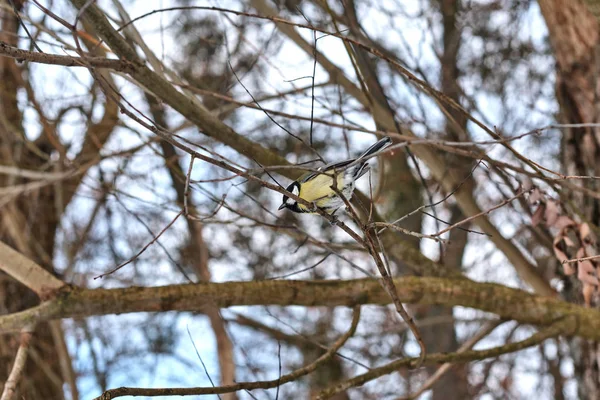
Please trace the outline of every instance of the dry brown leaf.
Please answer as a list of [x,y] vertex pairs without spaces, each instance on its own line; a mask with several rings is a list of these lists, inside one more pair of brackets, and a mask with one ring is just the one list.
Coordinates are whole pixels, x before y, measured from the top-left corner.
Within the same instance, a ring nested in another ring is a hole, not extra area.
[[564,238],[565,243],[567,247],[574,247],[575,245],[575,244],[571,239],[569,236],[565,235]]
[[[589,255],[593,255],[597,254],[597,250],[595,246],[588,242],[584,242],[583,245],[586,254]],[[593,261],[592,259],[592,263],[595,263],[594,259]]]
[[543,197],[543,195],[539,188],[535,188],[531,193],[528,199],[530,205],[531,204],[532,205],[536,203],[542,199]]
[[586,223],[582,223],[579,228],[580,236],[582,240],[586,240],[586,239],[590,233],[590,229],[588,224]]
[[[578,261],[578,273],[577,277],[581,282],[597,286],[599,281],[596,275],[596,270],[593,264],[590,260]],[[578,250],[576,257],[578,259],[586,257],[586,253],[583,247]]]
[[567,216],[561,215],[563,216],[559,216],[553,227],[561,230],[569,226],[573,226],[577,224],[573,220]]
[[[562,263],[569,259],[565,252],[560,249],[560,243],[563,242],[563,244],[568,245],[571,240],[566,236],[561,235],[565,232],[561,232],[561,234],[556,237],[553,242],[553,248],[556,258]],[[562,264],[565,275],[573,275],[576,271],[572,264],[564,263],[566,264]]]
[[578,263],[578,279],[583,282],[597,286],[599,282],[597,277],[595,268],[593,264],[590,260],[586,260]]
[[576,270],[575,269],[571,263],[564,263],[563,266],[563,271],[565,275],[569,276],[575,274]]
[[551,227],[552,226],[556,223],[559,217],[560,211],[558,205],[555,201],[551,200],[550,200],[546,202],[546,206],[544,214],[545,219],[547,226]]
[[536,226],[542,221],[545,209],[545,204],[541,203],[537,209],[532,216],[532,220],[531,222],[533,226]]
[[585,306],[587,307],[591,307],[591,301],[595,288],[594,286],[587,284],[583,284],[582,292],[584,300]]
[[561,263],[567,260],[568,260],[568,258],[565,253],[560,250],[556,247],[553,247],[554,251],[555,254],[557,258]]

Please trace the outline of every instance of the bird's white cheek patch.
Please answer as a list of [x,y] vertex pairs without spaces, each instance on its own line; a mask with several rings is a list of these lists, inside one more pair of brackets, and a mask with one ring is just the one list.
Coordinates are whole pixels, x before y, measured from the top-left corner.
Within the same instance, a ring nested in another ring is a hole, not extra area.
[[292,190],[292,193],[297,196],[299,195],[299,188],[296,186],[294,186]]

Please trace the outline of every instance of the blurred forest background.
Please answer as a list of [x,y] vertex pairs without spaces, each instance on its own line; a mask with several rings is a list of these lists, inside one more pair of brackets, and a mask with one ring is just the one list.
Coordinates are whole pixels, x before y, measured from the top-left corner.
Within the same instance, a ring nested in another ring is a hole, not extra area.
[[[0,285],[0,379],[4,399],[107,399],[129,394],[143,396],[198,395],[218,399],[526,399],[600,399],[600,324],[596,238],[600,230],[600,2],[596,0],[248,0],[242,1],[0,0]],[[352,200],[354,212],[339,210],[340,226],[330,224],[325,216],[277,211],[284,188],[305,169],[354,156],[384,135],[392,137],[395,145],[371,163]],[[417,326],[404,317],[401,301]]]

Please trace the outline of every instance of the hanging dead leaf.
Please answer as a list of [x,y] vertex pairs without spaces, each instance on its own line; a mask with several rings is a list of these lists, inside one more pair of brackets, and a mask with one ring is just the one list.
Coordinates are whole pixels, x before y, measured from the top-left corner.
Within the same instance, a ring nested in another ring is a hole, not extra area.
[[579,228],[580,234],[581,239],[584,240],[588,237],[590,233],[590,229],[588,224],[586,223],[582,223]]
[[532,179],[526,176],[523,180],[522,184],[521,185],[521,189],[524,191],[531,191],[533,188],[533,183]]
[[598,286],[598,280],[594,266],[590,260],[586,260],[578,263],[578,279],[585,283]]
[[[596,275],[596,270],[593,264],[590,260],[586,260],[577,262],[578,268],[578,273],[577,277],[581,282],[593,285],[598,285],[598,279]],[[578,250],[576,257],[577,259],[583,258],[587,256],[583,247]]]
[[531,178],[527,176],[525,176],[522,181],[521,186],[522,190],[530,192],[531,191],[534,189],[534,184]]
[[528,201],[531,205],[535,204],[543,198],[543,195],[539,188],[534,188],[529,196]]
[[559,217],[560,211],[560,210],[558,205],[556,201],[550,200],[546,202],[546,206],[544,214],[544,216],[547,226],[554,226],[554,225],[557,221]]
[[545,208],[545,204],[541,203],[537,209],[532,216],[532,220],[531,222],[533,226],[537,226],[542,220],[544,215]]
[[564,263],[563,266],[563,271],[565,275],[569,276],[575,274],[576,271],[574,267],[572,266],[575,264],[568,263]]
[[574,247],[575,245],[575,244],[568,235],[565,235],[564,238],[565,245],[568,247]]
[[570,239],[566,236],[558,235],[553,242],[553,248],[556,258],[560,261],[563,266],[563,270],[566,275],[572,275],[576,272],[574,267],[572,264],[566,263],[562,264],[563,262],[568,260],[569,258],[565,252],[563,251],[568,245],[567,241],[572,243]]
[[591,302],[593,294],[595,290],[595,286],[587,284],[583,284],[582,292],[584,300],[585,306],[587,307],[591,307]]
[[559,229],[564,229],[565,227],[572,226],[576,225],[576,224],[572,219],[567,216],[562,215],[558,217],[558,218],[555,222],[553,227]]
[[579,227],[580,236],[582,241],[587,244],[591,244],[595,242],[595,237],[590,228],[588,223],[581,223]]

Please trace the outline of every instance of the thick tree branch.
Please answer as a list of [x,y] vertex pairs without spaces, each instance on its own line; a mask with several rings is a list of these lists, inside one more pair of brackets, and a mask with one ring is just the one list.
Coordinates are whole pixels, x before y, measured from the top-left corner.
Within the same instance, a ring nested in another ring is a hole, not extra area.
[[123,72],[127,72],[134,68],[132,64],[126,61],[105,58],[103,57],[85,57],[67,56],[27,51],[10,45],[4,42],[0,41],[0,56],[16,59],[18,61],[27,61],[36,63],[65,66],[68,67],[84,67],[105,68]]
[[67,285],[49,272],[31,260],[2,242],[0,242],[0,269],[35,292],[42,299],[46,298],[54,292]]
[[[203,133],[235,149],[249,158],[254,158],[263,165],[271,166],[288,164],[286,159],[268,150],[259,144],[239,135],[199,103],[193,100],[180,92],[171,84],[147,67],[123,37],[114,29],[101,10],[94,4],[90,4],[85,0],[72,0],[73,4],[79,9],[85,6],[84,19],[88,20],[99,35],[121,59],[125,59],[137,66],[130,74],[136,81],[189,120],[201,129]],[[284,171],[284,175],[295,176],[295,171]]]
[[[261,305],[300,306],[353,306],[359,304],[390,304],[390,299],[377,280],[371,279],[340,281],[336,280],[322,281],[271,281],[208,283],[155,287],[134,287],[118,289],[73,289],[69,292],[61,291],[56,298],[24,311],[0,317],[0,332],[20,330],[27,323],[56,319],[136,312],[189,311],[202,311],[208,305],[220,307]],[[463,279],[408,277],[394,280],[399,298],[403,303],[424,304],[444,304],[448,306],[465,306],[496,314],[500,317],[528,324],[548,325],[563,317],[571,317],[577,334],[588,339],[600,340],[600,311],[593,309],[588,309],[550,297],[539,296],[493,283],[481,283]]]

